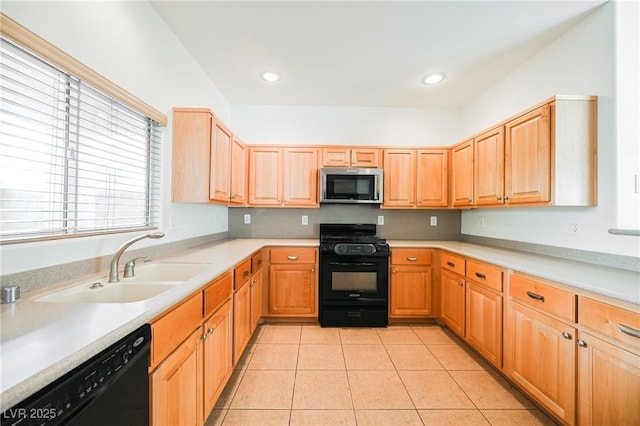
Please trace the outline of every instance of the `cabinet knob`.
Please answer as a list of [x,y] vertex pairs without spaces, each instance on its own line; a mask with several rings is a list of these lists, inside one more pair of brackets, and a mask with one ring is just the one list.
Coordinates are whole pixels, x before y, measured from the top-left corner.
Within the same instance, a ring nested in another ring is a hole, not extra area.
[[497,195],[497,200],[500,201],[502,200],[502,197],[498,196]]
[[205,333],[201,336],[202,340],[206,340],[208,335],[206,334],[208,333]]
[[505,201],[509,200],[509,198],[510,197],[506,196],[504,197]]
[[570,333],[566,332],[562,332],[562,337],[567,340],[571,340],[572,339],[572,335]]
[[581,347],[587,347],[587,343],[583,340],[578,340],[577,343],[578,346]]
[[315,272],[315,268],[313,268],[312,267],[311,272]]
[[209,327],[207,331],[208,331],[208,334],[213,334],[215,330],[215,328],[213,327]]
[[392,270],[392,274],[395,274],[396,273],[396,269],[394,267]]
[[457,284],[462,287],[463,285],[464,287],[464,282],[462,281],[461,281]]

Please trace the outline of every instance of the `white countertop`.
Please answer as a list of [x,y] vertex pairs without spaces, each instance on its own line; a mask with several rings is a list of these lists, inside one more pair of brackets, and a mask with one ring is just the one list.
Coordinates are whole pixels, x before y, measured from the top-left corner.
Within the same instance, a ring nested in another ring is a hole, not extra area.
[[[91,276],[23,294],[23,298],[14,304],[1,305],[0,318],[0,411],[9,408],[157,316],[264,246],[295,246],[318,247],[318,239],[236,239],[187,250],[156,260],[162,262],[207,263],[211,266],[190,280],[152,298],[141,302],[92,304],[72,303],[46,303],[33,301],[38,297],[50,292],[98,278],[105,278],[104,274]],[[442,249],[526,273],[632,304],[640,304],[640,277],[639,273],[505,250],[458,242],[430,241],[389,240],[390,247],[426,247]]]

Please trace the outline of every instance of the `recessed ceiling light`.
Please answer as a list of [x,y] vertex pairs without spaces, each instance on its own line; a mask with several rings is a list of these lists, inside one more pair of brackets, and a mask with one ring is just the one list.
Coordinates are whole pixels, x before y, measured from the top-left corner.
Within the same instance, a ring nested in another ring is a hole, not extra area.
[[432,73],[428,75],[423,79],[423,83],[427,85],[432,85],[436,84],[440,82],[445,78],[445,74],[441,72],[435,72],[437,73]]
[[267,72],[263,72],[261,75],[262,79],[268,82],[275,82],[277,81],[281,78],[279,74],[275,72],[269,71]]

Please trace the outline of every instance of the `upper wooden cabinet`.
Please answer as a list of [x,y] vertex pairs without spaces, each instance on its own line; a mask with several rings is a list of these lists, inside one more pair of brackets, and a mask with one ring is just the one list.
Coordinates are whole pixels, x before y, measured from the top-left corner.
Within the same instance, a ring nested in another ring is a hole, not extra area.
[[295,147],[251,146],[249,150],[249,205],[253,206],[274,207],[318,207],[318,149],[310,147]]
[[473,206],[474,200],[474,190],[473,186],[474,178],[474,149],[473,138],[459,144],[451,148],[451,198],[453,207],[469,207]]
[[381,154],[382,150],[378,148],[371,148],[357,147],[353,148],[336,146],[337,147],[322,147],[322,167],[357,167],[382,168],[381,160],[382,158]]
[[448,177],[448,150],[444,149],[385,149],[384,154],[384,207],[403,208],[421,208],[446,207],[448,203],[447,175]]
[[209,192],[211,150],[211,144],[213,120],[213,115],[210,110],[205,109],[175,108],[173,112],[172,125],[172,137],[173,141],[172,150],[172,202],[197,202],[206,203],[210,202]]
[[244,144],[235,138],[231,130],[208,109],[175,108],[173,112],[172,181],[172,202],[195,202],[232,204],[243,204],[245,191]]
[[452,148],[452,206],[457,207],[514,205],[531,206],[536,205],[591,206],[596,204],[597,97],[556,96]]
[[231,171],[230,194],[229,204],[243,206],[246,202],[246,178],[247,174],[246,159],[246,151],[245,144],[238,137],[234,135],[231,150]]

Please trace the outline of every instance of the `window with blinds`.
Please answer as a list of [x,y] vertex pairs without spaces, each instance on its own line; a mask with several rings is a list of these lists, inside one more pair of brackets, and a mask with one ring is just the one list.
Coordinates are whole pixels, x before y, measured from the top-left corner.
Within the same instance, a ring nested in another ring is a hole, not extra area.
[[156,226],[159,218],[160,184],[160,154],[161,126],[149,118],[2,37],[0,43],[0,237],[2,243],[148,228]]

